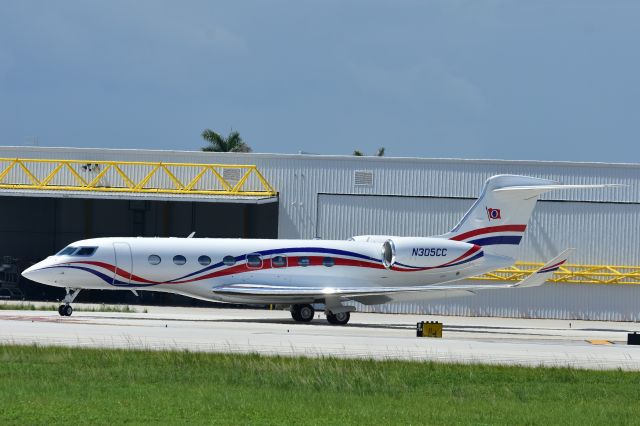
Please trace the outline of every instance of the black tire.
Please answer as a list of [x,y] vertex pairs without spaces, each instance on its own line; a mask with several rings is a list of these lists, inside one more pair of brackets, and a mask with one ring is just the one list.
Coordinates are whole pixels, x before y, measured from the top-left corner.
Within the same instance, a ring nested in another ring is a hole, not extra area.
[[298,309],[295,307],[298,305],[292,305],[290,312],[291,312],[291,315],[294,321],[299,322],[301,321],[301,318],[300,318]]
[[58,312],[60,316],[65,316],[64,312],[63,311],[63,310],[65,306],[66,305],[60,305],[58,309]]
[[302,322],[308,322],[312,321],[315,315],[315,311],[312,305],[306,304],[305,305],[301,305],[299,312],[300,317]]
[[345,325],[349,322],[350,318],[350,313],[346,312],[335,314],[329,312],[326,316],[328,322],[333,325]]
[[301,305],[293,305],[291,309],[292,318],[298,322],[309,322],[313,320],[315,313],[313,306],[308,304]]
[[72,309],[71,305],[68,305],[64,306],[64,315],[69,317],[70,316],[71,316],[73,312],[73,307]]

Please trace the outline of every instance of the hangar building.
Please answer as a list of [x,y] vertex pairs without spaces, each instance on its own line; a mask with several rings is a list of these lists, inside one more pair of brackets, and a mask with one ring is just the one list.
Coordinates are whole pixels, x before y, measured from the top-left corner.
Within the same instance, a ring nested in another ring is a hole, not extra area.
[[[640,165],[529,161],[396,158],[310,155],[251,154],[143,150],[25,147],[0,147],[0,256],[19,258],[21,267],[49,255],[75,239],[103,236],[186,236],[194,230],[197,237],[296,238],[344,239],[361,234],[378,234],[425,236],[442,234],[454,226],[477,197],[486,178],[496,174],[522,174],[552,179],[569,184],[626,183],[625,188],[559,191],[544,195],[536,208],[516,257],[524,262],[542,262],[568,246],[578,248],[571,261],[597,277],[585,282],[606,282],[598,284],[557,283],[540,289],[484,292],[477,296],[428,302],[417,299],[395,304],[358,308],[387,312],[638,320],[640,315],[640,276],[640,253],[639,242]],[[167,163],[191,165],[182,167],[162,167]],[[215,173],[229,186],[221,189]],[[238,186],[239,190],[228,196],[224,191]],[[204,171],[197,165],[219,165]],[[143,183],[155,167],[159,171]],[[201,173],[201,180],[186,188]]]

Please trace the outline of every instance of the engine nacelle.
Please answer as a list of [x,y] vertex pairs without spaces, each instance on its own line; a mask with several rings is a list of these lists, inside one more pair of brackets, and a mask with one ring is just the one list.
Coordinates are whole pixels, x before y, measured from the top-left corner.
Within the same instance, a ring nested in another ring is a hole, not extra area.
[[382,246],[382,254],[383,264],[387,269],[391,269],[394,265],[398,267],[413,268],[429,268],[441,266],[453,266],[463,264],[479,258],[484,255],[482,248],[478,245],[438,238],[406,237],[395,237],[385,241]]

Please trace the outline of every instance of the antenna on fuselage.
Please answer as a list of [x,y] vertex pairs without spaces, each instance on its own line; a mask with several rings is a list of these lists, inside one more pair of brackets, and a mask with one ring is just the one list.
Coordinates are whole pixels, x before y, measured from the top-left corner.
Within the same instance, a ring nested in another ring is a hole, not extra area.
[[196,233],[196,231],[194,231],[190,233],[187,237],[188,238],[193,238]]

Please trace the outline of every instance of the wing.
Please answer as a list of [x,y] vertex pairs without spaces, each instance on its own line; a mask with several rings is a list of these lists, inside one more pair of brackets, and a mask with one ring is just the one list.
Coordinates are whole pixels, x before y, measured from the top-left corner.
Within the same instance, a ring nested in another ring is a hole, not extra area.
[[494,288],[508,288],[514,284],[467,284],[462,282],[458,284],[451,283],[426,286],[398,287],[371,287],[353,288],[315,287],[302,287],[244,284],[235,284],[212,288],[213,293],[229,300],[245,301],[249,303],[320,303],[328,298],[347,300],[353,300],[366,304],[377,304],[389,302],[400,296],[413,295],[413,298],[425,299],[472,295],[474,290]]

